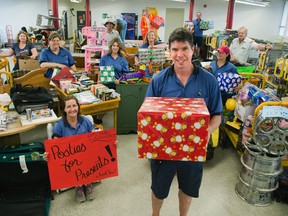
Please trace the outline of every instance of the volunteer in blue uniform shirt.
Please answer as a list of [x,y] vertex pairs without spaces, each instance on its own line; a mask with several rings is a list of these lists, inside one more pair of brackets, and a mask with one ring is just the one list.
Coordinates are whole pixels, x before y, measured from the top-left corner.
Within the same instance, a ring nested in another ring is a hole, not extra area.
[[[167,49],[167,45],[165,43],[158,41],[158,39],[155,31],[154,30],[150,30],[146,35],[144,42],[140,48],[145,48],[158,49],[162,49],[166,50]],[[139,53],[138,51],[135,55],[134,62],[135,62],[134,64],[138,66],[139,64]]]
[[[217,76],[222,73],[229,73],[238,74],[238,72],[236,66],[230,62],[230,50],[228,46],[223,46],[222,44],[217,50],[216,57],[217,55],[217,60],[211,62],[210,65],[206,65],[204,68],[212,73],[215,77],[217,80]],[[221,92],[223,105],[225,105],[226,102],[228,98],[230,98],[235,95],[235,92],[231,93]],[[239,86],[235,89],[236,93],[241,86],[241,85],[237,85]]]
[[119,80],[123,73],[127,73],[129,72],[127,60],[123,56],[123,52],[125,52],[125,51],[120,39],[118,38],[113,38],[110,43],[109,46],[109,48],[107,54],[102,57],[100,61],[100,66],[113,66],[114,68],[115,76],[116,80],[115,83],[107,87],[110,87],[115,88],[115,84],[119,84]]
[[[194,50],[192,34],[184,28],[176,28],[171,34],[169,38],[169,50],[173,65],[154,75],[148,87],[146,97],[167,97],[200,98],[204,98],[210,114],[210,121],[208,131],[208,141],[212,132],[218,128],[221,122],[222,105],[220,92],[218,83],[214,76],[201,68],[192,64],[191,62]],[[175,175],[178,179],[179,191],[178,195],[179,201],[179,207],[180,215],[187,216],[190,205],[193,197],[197,198],[199,195],[199,189],[201,184],[203,169],[203,162],[183,161],[151,160],[152,188],[152,216],[160,215],[160,210],[164,200],[168,195],[171,184]]]
[[70,51],[65,48],[60,46],[61,40],[60,36],[58,33],[54,32],[49,35],[49,47],[42,50],[40,54],[39,61],[39,62],[41,68],[45,67],[49,69],[45,72],[45,77],[50,78],[51,78],[53,73],[53,69],[56,68],[63,69],[64,67],[68,67],[71,71],[76,71],[76,68],[74,60],[70,52]]
[[3,57],[8,57],[14,55],[15,59],[16,57],[16,62],[12,71],[19,70],[19,59],[26,58],[24,57],[29,57],[32,59],[36,59],[38,55],[38,53],[35,47],[30,41],[28,33],[22,30],[17,34],[17,42],[12,45],[12,48],[11,48],[4,52],[0,53],[0,56]]
[[194,26],[193,41],[195,46],[197,46],[197,57],[200,58],[201,50],[203,42],[203,29],[200,28],[200,24],[202,20],[201,17],[202,16],[201,12],[197,12],[196,15],[196,19],[194,20],[193,21]]
[[210,65],[208,65],[204,66],[205,69],[211,71],[211,72],[217,79],[218,74],[221,73],[227,72],[228,73],[234,73],[238,74],[238,72],[236,66],[230,62],[230,50],[228,46],[223,46],[222,44],[217,50],[216,54],[217,60],[211,62]]
[[[93,131],[94,127],[90,120],[80,114],[80,106],[78,101],[75,96],[69,95],[63,99],[63,103],[62,118],[54,125],[52,137],[54,138],[58,138],[76,135],[81,134],[88,133]],[[91,200],[94,199],[94,193],[92,184],[85,185],[75,187],[76,193],[76,202],[83,202],[87,200]],[[49,160],[48,154],[46,151],[43,156],[44,160]],[[58,144],[61,145],[61,143]]]

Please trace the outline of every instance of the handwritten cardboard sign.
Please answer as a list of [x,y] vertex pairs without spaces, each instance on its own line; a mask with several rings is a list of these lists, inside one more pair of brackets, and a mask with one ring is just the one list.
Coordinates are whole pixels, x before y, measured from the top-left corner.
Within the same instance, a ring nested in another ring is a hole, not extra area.
[[89,133],[62,138],[46,140],[44,141],[45,149],[48,153],[48,165],[51,187],[52,190],[82,185],[90,183],[107,178],[115,176],[118,176],[118,168],[117,155],[115,143],[116,139],[116,133],[115,129]]

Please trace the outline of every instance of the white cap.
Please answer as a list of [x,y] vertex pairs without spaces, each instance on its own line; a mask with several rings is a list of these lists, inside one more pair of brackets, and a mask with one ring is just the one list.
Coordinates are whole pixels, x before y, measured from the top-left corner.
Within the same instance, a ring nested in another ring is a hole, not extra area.
[[113,23],[111,24],[116,25],[116,20],[112,17],[108,17],[105,22],[104,25],[105,27],[107,24],[108,23]]

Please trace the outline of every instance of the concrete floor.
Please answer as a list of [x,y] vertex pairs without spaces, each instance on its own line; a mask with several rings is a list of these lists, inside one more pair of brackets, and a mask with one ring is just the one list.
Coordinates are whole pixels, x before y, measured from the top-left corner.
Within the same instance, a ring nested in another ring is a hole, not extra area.
[[[130,135],[117,135],[118,145],[119,176],[104,180],[100,183],[93,186],[97,197],[92,201],[87,201],[80,204],[75,201],[75,191],[71,189],[61,193],[54,195],[54,199],[51,203],[50,216],[92,216],[96,215],[107,216],[147,216],[151,215],[151,207],[150,172],[148,160],[137,158],[137,137],[134,133]],[[283,216],[288,215],[288,204],[274,202],[270,205],[266,207],[257,207],[249,204],[241,200],[236,194],[234,189],[235,185],[238,181],[238,174],[242,167],[239,156],[234,148],[223,149],[218,147],[212,160],[205,163],[203,180],[200,191],[200,198],[192,200],[189,216],[205,216],[209,215],[222,216]],[[165,201],[161,211],[163,216],[175,216],[179,215],[178,211],[177,182],[174,178],[169,197]],[[40,126],[35,130],[21,134],[22,142],[26,142],[42,140],[46,139],[46,126]],[[104,127],[107,129],[112,127],[112,113],[108,113],[104,118]]]

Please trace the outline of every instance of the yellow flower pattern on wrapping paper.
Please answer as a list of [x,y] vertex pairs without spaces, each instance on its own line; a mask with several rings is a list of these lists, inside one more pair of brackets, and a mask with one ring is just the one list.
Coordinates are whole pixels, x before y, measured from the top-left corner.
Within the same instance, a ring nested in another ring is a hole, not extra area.
[[169,120],[170,118],[170,120],[174,118],[174,116],[173,112],[166,112],[168,113],[164,113],[162,116],[162,119],[165,120]]
[[161,132],[162,133],[166,133],[168,130],[168,128],[163,126],[162,124],[157,124],[159,123],[155,122],[153,128],[154,126],[156,130]]
[[186,130],[187,128],[187,124],[186,123],[182,123],[182,124],[178,122],[174,123],[173,121],[172,123],[172,129],[179,130]]
[[161,146],[164,142],[164,139],[161,137],[159,137],[159,139],[153,141],[153,143],[151,145],[154,147],[152,148],[157,148]]

